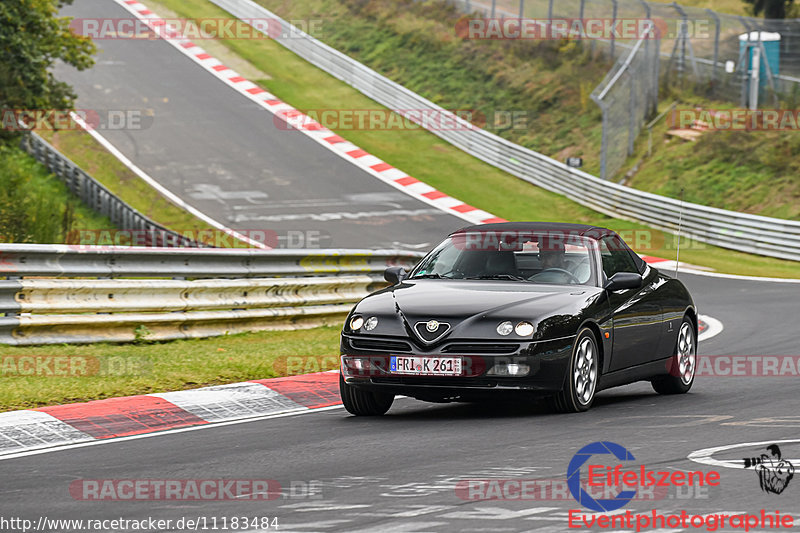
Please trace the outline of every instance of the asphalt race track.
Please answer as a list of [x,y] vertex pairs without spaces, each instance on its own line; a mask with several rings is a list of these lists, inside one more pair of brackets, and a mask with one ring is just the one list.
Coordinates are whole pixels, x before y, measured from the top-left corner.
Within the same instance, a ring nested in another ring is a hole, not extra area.
[[[545,501],[466,501],[455,492],[459,481],[489,478],[539,480],[565,479],[568,461],[583,445],[600,440],[614,441],[632,451],[638,463],[655,470],[715,470],[687,459],[691,452],[709,447],[740,443],[797,439],[800,422],[796,377],[698,377],[690,394],[671,398],[656,395],[646,383],[601,392],[591,412],[574,415],[552,415],[543,406],[448,404],[429,404],[399,398],[387,416],[379,419],[355,419],[339,408],[302,415],[155,436],[0,461],[2,512],[37,520],[46,508],[47,518],[157,518],[257,516],[278,516],[281,531],[566,531],[567,511],[580,508],[568,495]],[[793,331],[796,285],[736,281],[684,275],[703,312],[720,319],[726,327],[720,335],[700,344],[700,355],[780,355],[797,353]],[[75,501],[69,493],[69,482],[79,479],[275,479],[288,495],[271,501],[161,502]],[[761,493],[755,472],[718,467],[722,485],[700,489],[671,489],[656,500],[633,501],[623,509],[705,513],[779,509],[785,513],[800,513],[796,486],[790,485],[782,495]],[[800,458],[800,441],[782,445],[784,458]],[[760,453],[758,446],[727,453],[734,460]]]
[[[96,110],[104,117],[107,110],[142,113],[141,128],[103,128],[101,133],[139,167],[193,207],[236,230],[269,230],[285,236],[290,230],[313,238],[319,233],[323,247],[346,248],[372,247],[389,248],[436,244],[444,233],[469,224],[464,221],[415,199],[382,182],[298,132],[277,126],[273,115],[224,84],[161,39],[107,39],[95,41],[99,49],[94,67],[82,73],[64,65],[55,70],[58,77],[72,85],[79,96],[75,108]],[[131,18],[131,14],[110,0],[79,0],[61,12],[76,18]]]
[[[429,531],[568,531],[567,511],[581,508],[567,493],[525,500],[467,500],[456,489],[460,482],[489,479],[564,480],[571,457],[586,444],[604,439],[624,446],[651,471],[719,470],[720,486],[679,491],[673,488],[651,500],[633,501],[622,510],[702,513],[775,511],[800,516],[800,480],[795,479],[781,495],[762,493],[755,471],[690,462],[688,454],[705,448],[743,443],[795,440],[781,445],[784,456],[800,466],[800,402],[796,377],[732,377],[699,375],[689,395],[660,397],[645,383],[600,392],[591,412],[573,415],[553,415],[542,405],[427,404],[400,398],[384,418],[352,418],[340,407],[305,414],[162,434],[0,461],[0,513],[38,521],[39,517],[99,519],[277,517],[280,531],[416,532]],[[432,243],[463,222],[389,188],[301,136],[275,130],[271,118],[162,42],[102,41],[99,64],[88,73],[60,73],[80,94],[79,106],[114,109],[136,105],[155,108],[156,119],[148,130],[103,133],[137,164],[210,215],[244,229],[257,220],[238,220],[237,213],[292,214],[354,209],[354,195],[372,195],[357,210],[426,211],[421,215],[401,214],[325,222],[335,246],[390,246],[394,243]],[[796,322],[800,285],[682,275],[701,311],[723,322],[725,331],[700,345],[700,356],[798,355]],[[69,493],[70,482],[81,479],[275,479],[285,492],[273,501],[135,502],[116,501],[78,502]],[[265,191],[269,196],[258,206],[239,196],[211,199],[190,196],[199,183],[218,187],[222,191]],[[78,0],[70,15],[123,17],[126,13],[109,1]],[[717,455],[727,460],[760,455],[765,445],[741,447]],[[272,221],[276,228],[320,228],[318,221]],[[385,203],[373,199],[387,194]]]

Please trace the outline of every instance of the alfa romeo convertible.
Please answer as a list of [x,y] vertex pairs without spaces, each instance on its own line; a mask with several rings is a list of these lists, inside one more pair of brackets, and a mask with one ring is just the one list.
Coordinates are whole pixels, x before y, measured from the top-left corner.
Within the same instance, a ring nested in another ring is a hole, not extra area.
[[389,267],[383,276],[392,285],[369,295],[357,304],[346,319],[341,336],[340,393],[345,408],[354,415],[381,415],[387,412],[397,394],[432,402],[481,401],[503,394],[521,397],[547,397],[559,412],[588,411],[598,391],[647,379],[659,394],[687,393],[694,381],[698,330],[696,305],[682,282],[646,264],[616,233],[608,229],[584,225],[527,222],[469,226],[450,235],[407,272],[400,267]]

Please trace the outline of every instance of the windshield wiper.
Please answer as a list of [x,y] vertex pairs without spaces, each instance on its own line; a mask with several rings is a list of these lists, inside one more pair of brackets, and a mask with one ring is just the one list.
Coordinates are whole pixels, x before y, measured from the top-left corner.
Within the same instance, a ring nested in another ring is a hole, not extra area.
[[441,275],[437,273],[428,273],[426,274],[416,275],[410,278],[411,279],[442,279]]
[[478,279],[489,280],[493,279],[498,280],[524,281],[528,281],[527,279],[522,277],[509,274],[485,274],[481,275],[468,277],[464,279]]

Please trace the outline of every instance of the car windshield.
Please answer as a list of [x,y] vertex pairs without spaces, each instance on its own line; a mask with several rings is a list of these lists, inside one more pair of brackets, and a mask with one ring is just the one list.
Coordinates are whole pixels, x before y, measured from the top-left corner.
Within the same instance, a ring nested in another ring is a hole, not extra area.
[[562,233],[530,233],[485,231],[472,233],[457,233],[449,237],[426,256],[411,273],[410,279],[436,278],[440,279],[499,280],[552,284],[592,284],[594,280],[592,256],[590,252],[594,242],[585,237],[566,235]]

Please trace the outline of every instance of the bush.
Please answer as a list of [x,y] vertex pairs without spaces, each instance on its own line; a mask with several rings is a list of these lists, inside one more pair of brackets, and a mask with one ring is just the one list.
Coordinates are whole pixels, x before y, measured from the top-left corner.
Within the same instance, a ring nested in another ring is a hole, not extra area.
[[108,219],[95,214],[80,204],[78,199],[73,196],[62,182],[45,167],[11,141],[0,143],[0,188],[3,192],[0,196],[0,242],[39,243],[63,243],[68,232],[73,229],[96,229],[112,227]]

